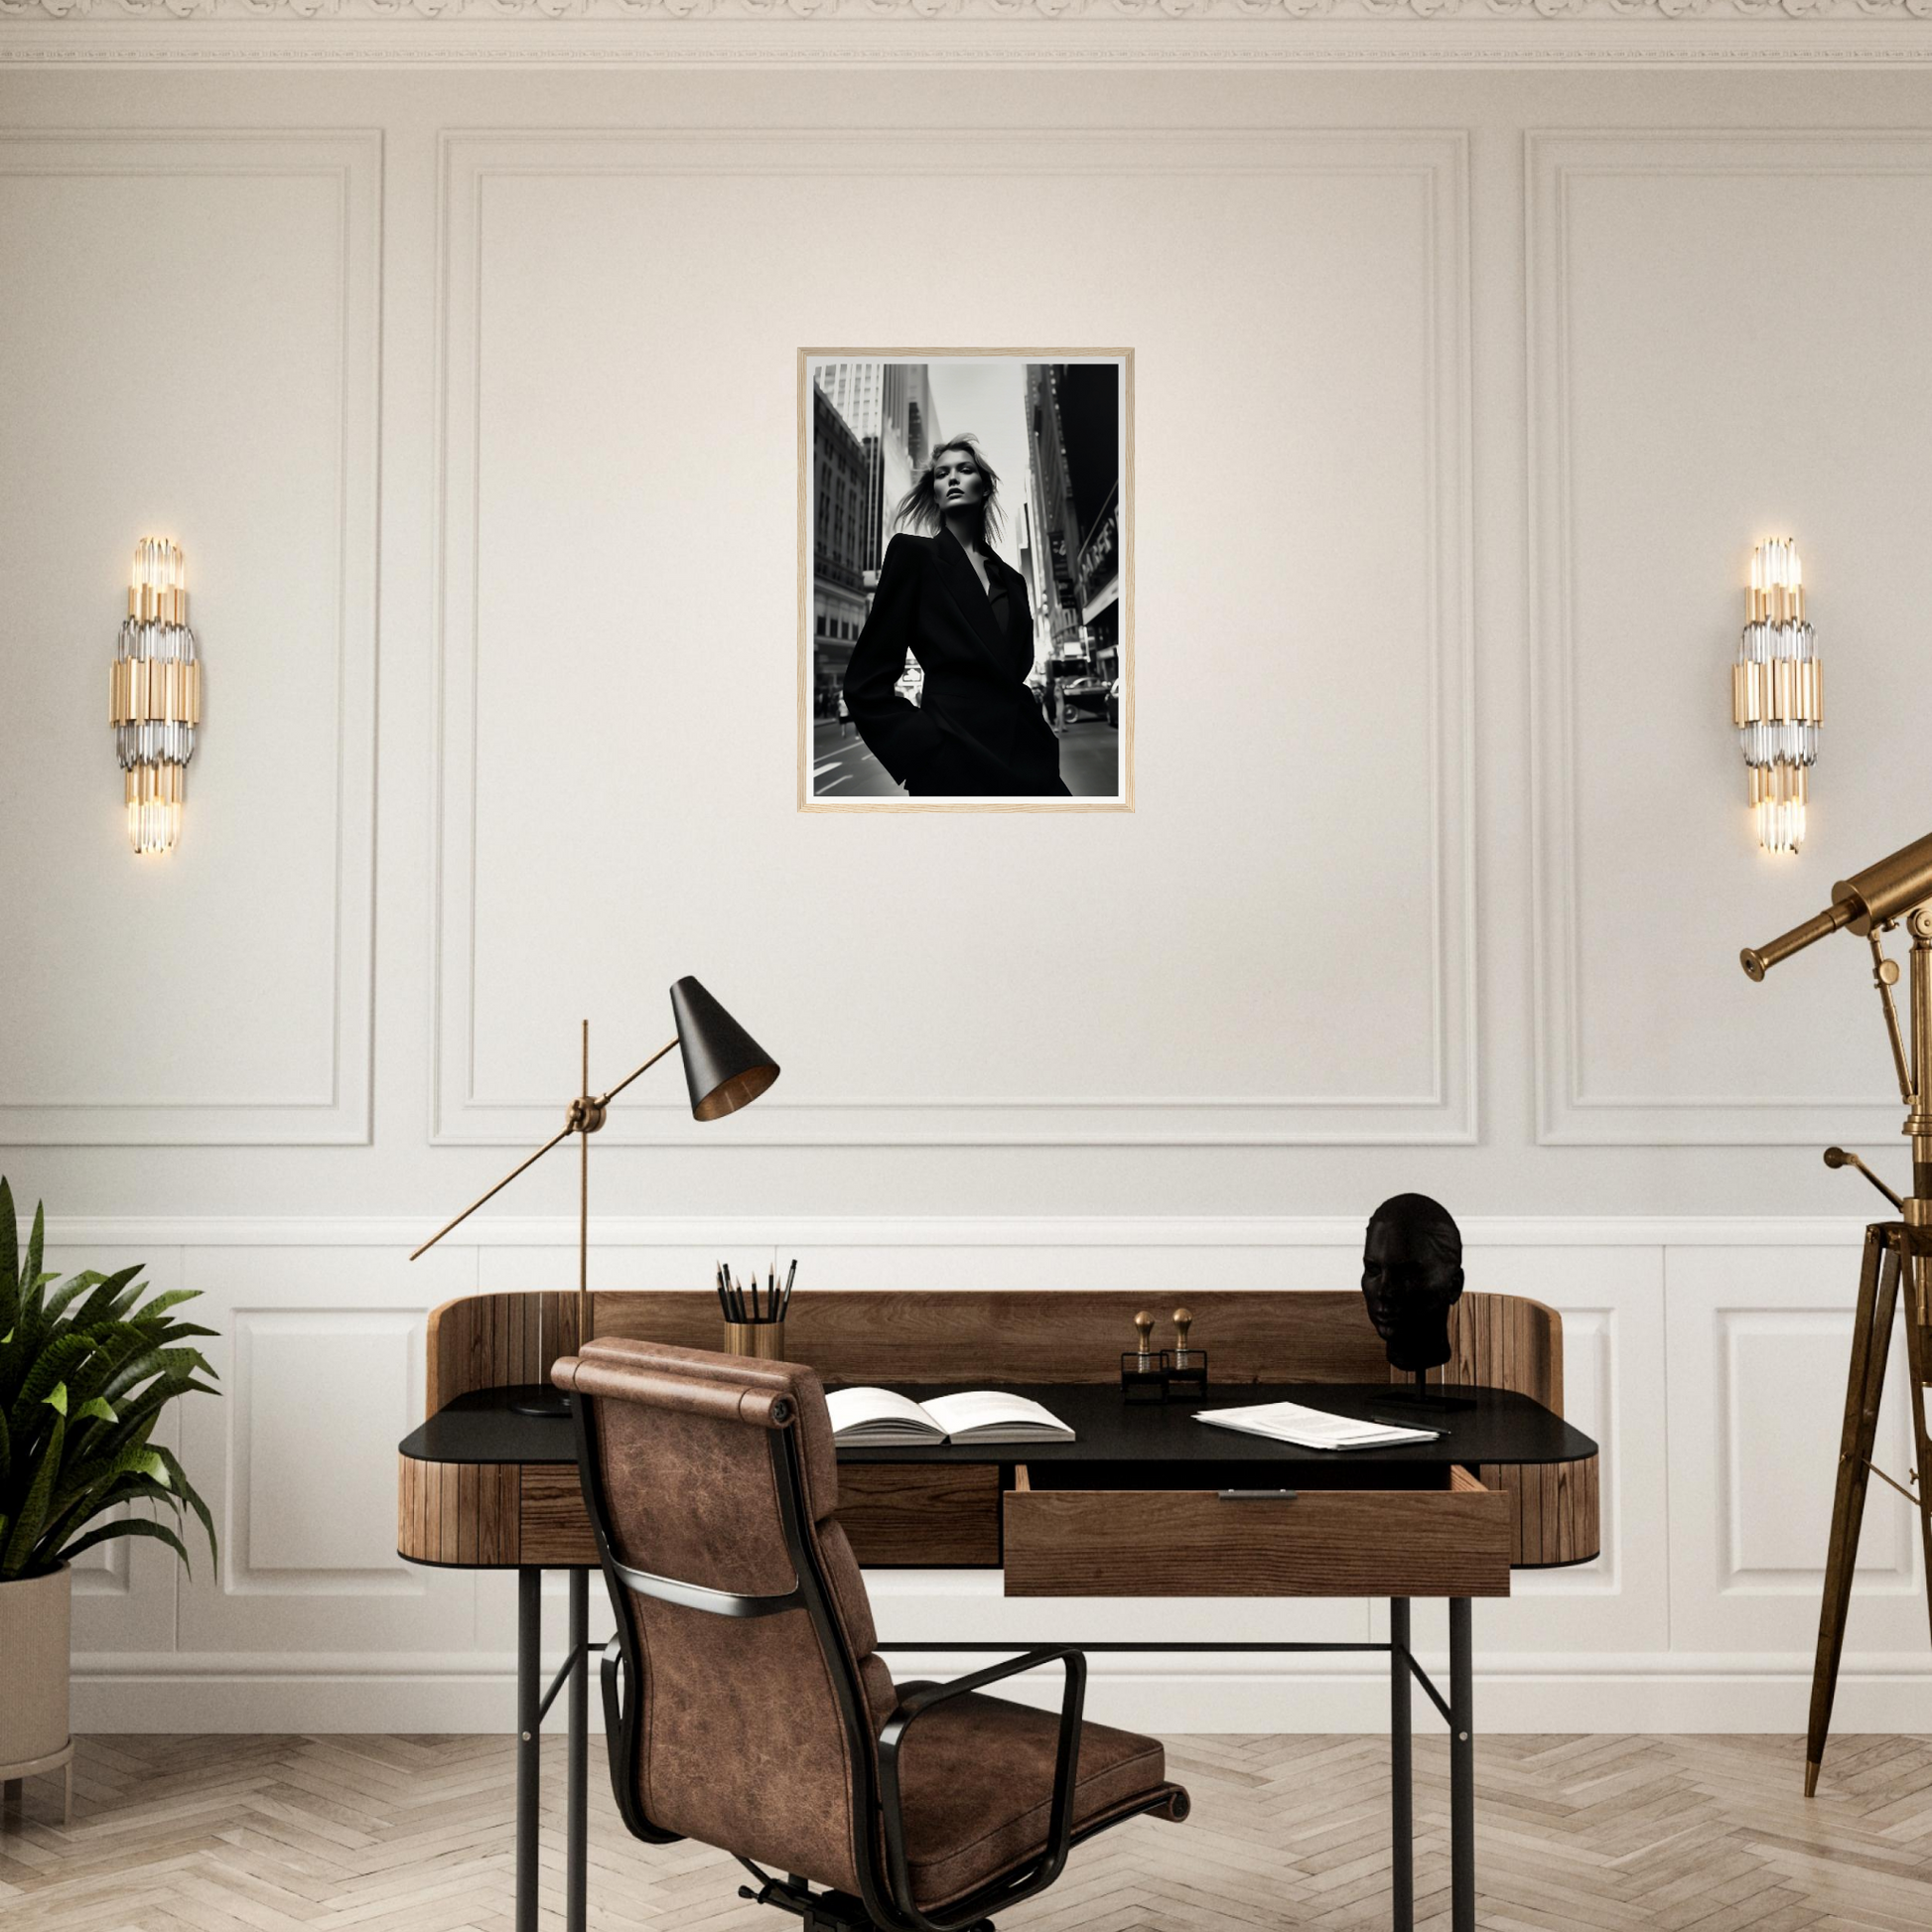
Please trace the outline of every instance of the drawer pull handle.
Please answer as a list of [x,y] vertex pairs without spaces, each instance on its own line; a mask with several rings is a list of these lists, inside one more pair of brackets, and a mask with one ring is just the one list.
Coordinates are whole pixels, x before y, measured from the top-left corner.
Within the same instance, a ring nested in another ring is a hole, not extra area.
[[1218,1491],[1218,1499],[1225,1501],[1292,1501],[1298,1498],[1298,1491],[1291,1489],[1261,1489],[1229,1488]]

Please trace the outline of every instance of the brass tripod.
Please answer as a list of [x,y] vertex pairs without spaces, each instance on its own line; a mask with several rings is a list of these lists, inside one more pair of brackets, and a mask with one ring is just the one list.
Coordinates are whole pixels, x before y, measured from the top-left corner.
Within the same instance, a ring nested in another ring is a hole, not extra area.
[[[1864,1242],[1810,1708],[1805,1795],[1814,1795],[1831,1720],[1868,1477],[1874,1474],[1908,1498],[1919,1515],[1932,1618],[1932,1442],[1928,1441],[1924,1391],[1932,1379],[1932,834],[1834,887],[1830,908],[1760,949],[1746,949],[1740,960],[1753,981],[1790,954],[1842,927],[1867,939],[1906,1116],[1902,1131],[1912,1146],[1912,1191],[1902,1199],[1855,1156],[1833,1147],[1825,1152],[1828,1167],[1856,1167],[1898,1209],[1901,1219],[1868,1225]],[[1871,1459],[1894,1319],[1902,1287],[1916,1466],[1909,1487],[1873,1465]],[[1903,914],[1909,936],[1909,1046],[1902,1033],[1893,997],[1899,967],[1884,954],[1882,937]]]

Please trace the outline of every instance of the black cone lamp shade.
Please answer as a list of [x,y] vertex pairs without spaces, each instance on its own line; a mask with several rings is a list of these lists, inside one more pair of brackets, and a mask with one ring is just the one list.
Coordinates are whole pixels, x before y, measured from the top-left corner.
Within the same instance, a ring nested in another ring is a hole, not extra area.
[[780,1068],[694,977],[686,976],[672,985],[670,995],[693,1115],[699,1121],[713,1121],[734,1112],[762,1095],[777,1078]]

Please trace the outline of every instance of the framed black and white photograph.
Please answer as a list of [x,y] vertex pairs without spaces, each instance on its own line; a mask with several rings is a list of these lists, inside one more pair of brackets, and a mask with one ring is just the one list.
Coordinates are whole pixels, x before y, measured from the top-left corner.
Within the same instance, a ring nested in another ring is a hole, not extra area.
[[812,349],[799,351],[800,805],[802,809],[1129,810],[1133,806],[1132,350]]

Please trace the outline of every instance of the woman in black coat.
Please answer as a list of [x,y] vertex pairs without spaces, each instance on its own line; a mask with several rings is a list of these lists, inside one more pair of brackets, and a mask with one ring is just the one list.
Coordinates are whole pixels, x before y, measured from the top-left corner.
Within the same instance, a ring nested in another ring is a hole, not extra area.
[[[894,535],[887,548],[875,599],[848,665],[843,693],[861,736],[887,770],[914,796],[1037,797],[1070,795],[1058,769],[1058,743],[1026,680],[1034,668],[1034,627],[1025,581],[986,544],[988,524],[997,517],[998,480],[969,435],[941,444],[897,511],[896,521],[912,527]],[[896,691],[909,651],[925,673],[919,706]]]

